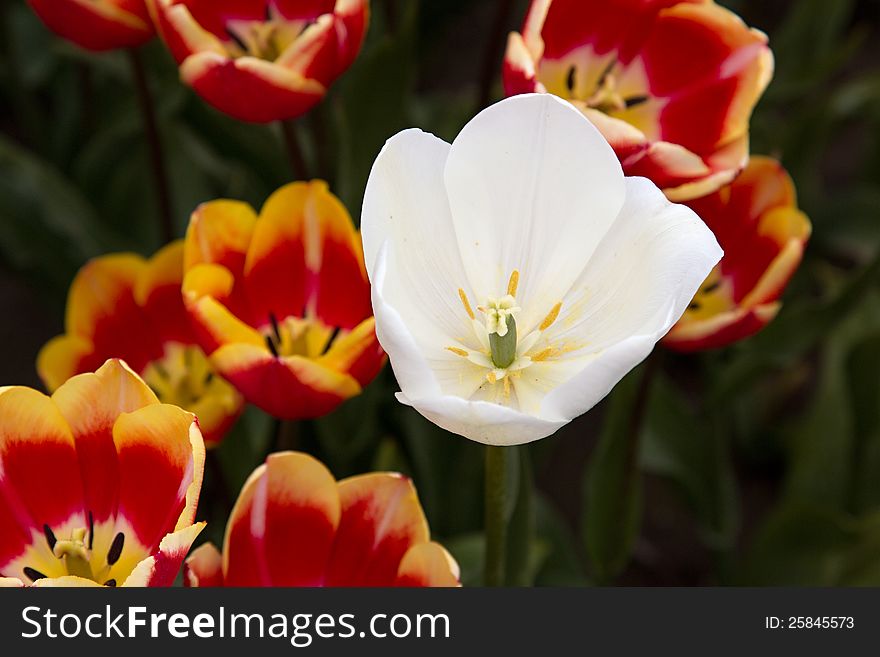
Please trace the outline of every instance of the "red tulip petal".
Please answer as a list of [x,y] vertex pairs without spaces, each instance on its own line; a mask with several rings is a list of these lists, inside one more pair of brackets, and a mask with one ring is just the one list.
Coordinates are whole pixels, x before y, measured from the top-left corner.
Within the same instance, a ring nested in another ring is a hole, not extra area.
[[522,36],[518,33],[514,32],[509,35],[502,72],[505,95],[509,96],[543,91],[542,86],[538,83],[534,59],[528,50]]
[[167,535],[161,540],[158,552],[140,562],[121,586],[128,587],[167,587],[172,585],[192,544],[205,526],[204,521],[193,525],[187,526]]
[[119,487],[119,473],[116,447],[113,442],[113,427],[119,416],[159,402],[155,395],[144,382],[121,361],[110,360],[93,374],[82,374],[70,379],[55,392],[52,398],[71,428],[75,441],[79,465],[78,469],[84,488],[86,510],[92,512],[95,522],[99,523],[115,517]]
[[184,564],[183,584],[188,587],[216,587],[223,586],[224,582],[222,567],[222,555],[212,543],[204,543],[192,552]]
[[328,191],[326,183],[315,180],[306,210],[307,228],[317,228],[318,233],[313,242],[320,248],[307,261],[314,277],[312,294],[315,304],[315,315],[328,325],[351,329],[372,315],[369,285],[363,261],[361,241],[348,213],[338,198]]
[[330,326],[351,329],[372,314],[360,240],[344,207],[321,180],[308,183],[295,183],[282,188],[272,195],[263,208],[249,253],[246,268],[246,287],[254,314],[267,325],[270,313],[280,320],[289,316],[302,317],[304,313],[317,317]]
[[106,2],[95,2],[87,0],[28,0],[30,5],[47,26],[61,36],[86,49],[96,51],[135,47],[149,40],[154,34],[153,26],[150,20],[143,0],[114,0]]
[[777,301],[749,308],[739,308],[702,322],[678,323],[663,340],[664,345],[676,351],[685,352],[693,352],[722,347],[754,335],[775,318],[781,306]]
[[225,580],[227,586],[312,586],[322,584],[327,563],[340,517],[340,502],[336,482],[325,466],[305,453],[286,452],[271,455],[265,464],[255,471],[243,488],[228,523],[223,552]]
[[380,345],[375,333],[375,319],[371,317],[364,321],[349,333],[339,336],[325,355],[318,359],[319,363],[333,370],[346,373],[355,378],[361,386],[365,386],[374,379],[385,363],[385,354]]
[[317,362],[300,356],[277,358],[272,355],[265,346],[260,347],[242,344],[226,344],[211,355],[211,363],[221,375],[234,384],[247,400],[275,417],[287,419],[297,419],[321,416],[331,411],[343,401],[359,393],[361,388],[357,381],[351,376],[328,369]]
[[86,371],[92,371],[102,365],[107,358],[125,357],[128,364],[136,371],[141,371],[149,361],[162,355],[162,345],[151,330],[134,296],[134,288],[147,266],[143,258],[133,254],[113,254],[93,259],[79,271],[70,288],[66,316],[66,330],[68,334],[79,336],[92,342],[94,350],[83,365]]
[[414,545],[429,541],[429,530],[414,487],[409,479],[400,475],[377,473],[353,477],[339,482],[339,492],[342,503],[342,515],[327,576],[327,584],[331,586],[390,586],[394,584],[404,555]]
[[185,242],[184,271],[188,271],[199,264],[212,264],[219,265],[229,270],[235,278],[243,272],[247,250],[251,240],[257,219],[257,215],[249,205],[240,201],[218,200],[200,205],[192,215],[186,234]]
[[149,549],[156,545],[166,534],[190,525],[193,521],[201,487],[205,454],[201,435],[193,415],[175,406],[156,404],[120,416],[113,429],[113,439],[117,450],[120,478],[117,525],[118,531],[122,520],[132,529],[138,542]]
[[141,307],[151,329],[162,343],[173,342],[191,345],[194,341],[193,331],[181,295],[181,287],[183,279],[184,240],[177,240],[162,248],[147,261],[146,266],[137,281],[134,292],[136,301]]
[[323,98],[326,88],[319,81],[304,78],[298,74],[277,64],[249,56],[233,59],[215,52],[199,52],[186,59],[181,66],[181,78],[214,107],[236,119],[256,123],[264,123],[298,117],[306,112]]
[[32,542],[31,533],[42,534],[44,524],[54,528],[69,527],[71,523],[83,527],[85,520],[83,509],[83,493],[74,440],[67,422],[50,398],[32,389],[22,387],[0,388],[0,529],[0,572]]
[[263,207],[249,247],[244,272],[244,284],[253,314],[263,326],[270,324],[270,314],[280,321],[289,316],[302,317],[304,313],[309,275],[306,270],[305,210],[310,190],[309,183],[294,183],[285,186],[273,193]]
[[396,586],[409,587],[460,587],[460,571],[457,563],[451,555],[440,545],[434,542],[416,544],[410,548],[403,557],[397,575]]

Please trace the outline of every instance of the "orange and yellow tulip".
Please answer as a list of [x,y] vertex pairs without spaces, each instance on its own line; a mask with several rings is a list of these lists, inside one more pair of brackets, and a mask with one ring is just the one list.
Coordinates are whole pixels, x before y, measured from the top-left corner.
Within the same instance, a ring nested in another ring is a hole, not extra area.
[[344,206],[321,181],[293,183],[282,188],[269,197],[259,216],[245,203],[223,200],[202,204],[192,216],[186,236],[184,298],[200,342],[215,370],[242,392],[246,400],[280,419],[316,418],[333,410],[339,403],[357,394],[375,377],[384,362],[384,354],[376,339],[360,239]]
[[686,312],[665,338],[664,343],[677,351],[693,351],[721,347],[752,335],[768,324],[777,314],[781,306],[779,298],[801,261],[804,249],[811,232],[810,220],[797,207],[794,184],[780,163],[767,157],[753,156],[746,168],[734,182],[712,194],[687,203],[703,219],[714,233],[725,254],[701,287]]
[[753,108],[772,76],[773,59],[764,34],[746,26],[740,18],[711,0],[533,0],[521,32],[510,34],[503,72],[506,95],[547,91],[573,102],[600,130],[616,151],[627,175],[648,177],[674,202],[703,196],[731,181],[745,165],[748,157],[748,123]]
[[154,27],[144,0],[28,0],[29,4],[45,24],[56,33],[81,47],[93,51],[100,51],[139,46],[154,36]]
[[110,360],[94,373],[78,375],[65,383],[50,397],[28,387],[0,387],[0,576],[2,585],[73,586],[168,586],[173,582],[190,547],[205,523],[193,523],[202,483],[205,449],[196,418],[178,407],[160,403],[148,386],[120,360]]
[[354,62],[363,42],[368,24],[369,4],[366,0],[148,0],[160,34],[179,65],[182,79],[211,105],[239,120],[261,123],[292,118],[302,115],[323,98],[330,84]]
[[121,358],[148,383],[162,402],[179,406],[197,415],[207,446],[212,447],[219,443],[241,413],[245,401],[232,386],[214,373],[204,353],[196,343],[194,332],[180,293],[183,277],[184,243],[180,240],[166,246],[148,260],[129,252],[96,257],[79,271],[69,291],[66,316],[66,333],[51,340],[39,353],[37,369],[47,388],[52,392],[74,375],[92,371],[111,358]]
[[246,481],[227,524],[222,555],[211,543],[199,547],[186,562],[184,582],[190,586],[459,586],[459,570],[455,561],[442,546],[430,540],[428,525],[411,480],[395,473],[370,473],[337,482],[325,466],[312,457],[295,451],[272,454]]

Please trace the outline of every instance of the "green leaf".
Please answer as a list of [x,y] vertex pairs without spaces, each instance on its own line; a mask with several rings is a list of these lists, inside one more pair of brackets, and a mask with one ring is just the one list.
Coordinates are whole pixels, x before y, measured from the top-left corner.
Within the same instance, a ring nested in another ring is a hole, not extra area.
[[596,450],[589,462],[584,483],[584,514],[583,527],[585,544],[595,578],[599,583],[607,583],[621,572],[627,564],[640,526],[642,505],[641,498],[642,483],[638,468],[638,446],[640,435],[638,404],[643,403],[641,385],[648,368],[644,366],[631,373],[618,384],[611,397],[605,422]]
[[699,415],[670,379],[658,377],[650,399],[640,459],[643,470],[668,478],[678,486],[700,523],[705,541],[712,549],[723,550],[732,548],[738,525],[737,494],[729,447],[721,420]]
[[580,554],[577,539],[568,522],[559,513],[550,501],[538,492],[535,499],[537,540],[534,549],[533,560],[538,570],[534,583],[543,586],[579,586],[588,584]]
[[73,184],[51,165],[0,136],[0,248],[4,261],[39,278],[47,281],[56,291],[65,290],[77,268],[90,258],[108,251],[120,250],[127,242],[101,224],[92,205],[82,195]]

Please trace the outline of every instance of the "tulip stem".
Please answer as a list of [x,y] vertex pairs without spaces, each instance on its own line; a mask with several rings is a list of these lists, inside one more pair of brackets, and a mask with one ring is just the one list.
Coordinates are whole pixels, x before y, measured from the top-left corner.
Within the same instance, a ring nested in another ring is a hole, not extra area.
[[509,447],[495,446],[486,446],[485,454],[485,541],[484,585],[488,587],[502,586],[504,582],[506,551],[506,538],[507,530],[505,514],[506,498],[506,473]]
[[135,49],[128,50],[133,80],[136,88],[142,117],[144,135],[148,145],[155,189],[159,210],[159,234],[163,244],[170,242],[174,238],[175,234],[170,192],[163,150],[159,133],[156,117],[154,100],[150,90],[144,65],[139,52]]
[[293,119],[279,121],[290,164],[291,169],[296,180],[308,180],[308,169]]

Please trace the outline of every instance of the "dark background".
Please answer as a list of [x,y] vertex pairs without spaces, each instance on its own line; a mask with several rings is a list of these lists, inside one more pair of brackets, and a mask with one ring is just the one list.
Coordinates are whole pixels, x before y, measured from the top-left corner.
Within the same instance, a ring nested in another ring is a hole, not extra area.
[[[519,450],[512,472],[510,584],[880,584],[880,118],[880,0],[730,0],[722,2],[769,36],[776,59],[776,76],[753,116],[752,150],[780,158],[796,180],[801,204],[815,227],[803,266],[786,292],[782,314],[762,334],[730,348],[693,357],[661,351],[638,443],[627,439],[628,409],[640,372],[628,377],[604,403],[551,438]],[[92,256],[127,249],[148,255],[160,246],[156,202],[130,73],[123,53],[95,55],[81,51],[51,35],[21,1],[2,0],[0,11],[0,383],[40,386],[33,363],[44,341],[62,331],[65,294],[75,271]],[[356,220],[369,167],[387,137],[416,125],[449,140],[487,100],[500,98],[500,60],[508,30],[519,28],[527,3],[490,0],[374,0],[372,24],[364,52],[321,105],[297,124],[312,170],[327,178]],[[208,472],[200,515],[210,521],[207,537],[220,541],[228,508],[245,478],[273,444],[314,452],[340,477],[373,469],[398,469],[413,475],[434,532],[459,558],[466,584],[478,582],[481,565],[482,457],[480,446],[442,432],[392,398],[396,385],[388,368],[366,392],[327,417],[286,430],[277,443],[270,419],[251,409],[219,451],[219,467]],[[210,109],[178,82],[177,70],[159,42],[144,47],[168,160],[178,236],[196,204],[219,197],[241,198],[257,205],[291,176],[277,128],[240,124]]]

